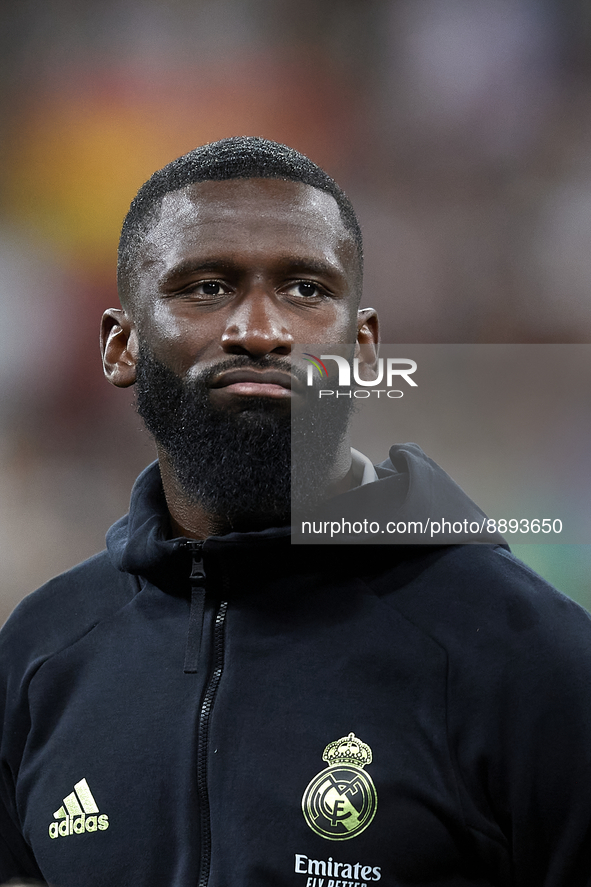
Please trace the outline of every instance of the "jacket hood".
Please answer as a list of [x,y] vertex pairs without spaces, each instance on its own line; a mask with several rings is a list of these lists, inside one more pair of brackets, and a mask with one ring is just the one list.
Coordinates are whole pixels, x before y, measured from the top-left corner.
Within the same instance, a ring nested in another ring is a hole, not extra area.
[[[292,528],[295,541],[311,543],[393,545],[431,545],[467,543],[486,543],[505,544],[500,534],[487,532],[487,516],[466,494],[452,478],[413,442],[392,446],[388,459],[376,466],[379,482],[364,485],[329,500],[316,510],[309,520],[305,518]],[[333,536],[331,526],[332,522],[340,525]],[[371,523],[374,527],[373,532],[368,529]]]
[[[378,481],[355,488],[330,500],[314,513],[314,521],[346,520],[359,521],[361,515],[370,521],[402,523],[440,519],[478,521],[481,525],[485,515],[449,476],[414,443],[392,446],[388,459],[376,466]],[[111,527],[106,538],[108,552],[112,563],[120,571],[145,577],[161,585],[181,576],[186,577],[191,555],[185,538],[171,538],[171,525],[158,464],[154,462],[141,473],[133,487],[129,512]],[[279,527],[261,531],[208,537],[203,546],[204,552],[240,558],[241,554],[261,552],[262,545],[267,556],[274,549],[285,552],[290,548],[291,527]],[[482,535],[466,539],[460,534],[448,536],[397,532],[377,539],[375,534],[365,533],[340,533],[338,540],[322,534],[294,535],[294,540],[312,544],[332,542],[361,543],[445,544],[467,541],[499,542],[501,538]]]
[[[120,571],[145,577],[160,587],[178,585],[179,580],[186,581],[192,557],[192,553],[186,537],[173,538],[169,512],[164,493],[158,462],[154,461],[140,474],[132,488],[129,512],[115,523],[106,533],[106,545],[112,564]],[[203,549],[210,557],[221,551],[225,556],[232,548],[232,555],[239,558],[241,552],[247,552],[262,545],[289,545],[290,527],[279,527],[251,533],[231,533],[224,536],[210,536],[203,544]]]

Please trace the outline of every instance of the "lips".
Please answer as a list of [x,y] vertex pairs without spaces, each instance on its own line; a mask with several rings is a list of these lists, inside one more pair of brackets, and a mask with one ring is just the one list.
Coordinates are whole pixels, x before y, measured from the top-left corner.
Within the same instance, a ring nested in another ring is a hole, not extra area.
[[226,389],[229,393],[246,396],[290,397],[293,388],[294,392],[301,387],[299,382],[289,373],[276,370],[233,369],[222,373],[213,381],[211,387],[215,389]]

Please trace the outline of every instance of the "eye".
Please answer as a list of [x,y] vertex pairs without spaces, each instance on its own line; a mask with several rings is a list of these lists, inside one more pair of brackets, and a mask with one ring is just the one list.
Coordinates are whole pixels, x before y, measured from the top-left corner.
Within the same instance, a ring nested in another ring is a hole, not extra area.
[[317,300],[325,298],[327,294],[319,285],[312,281],[305,280],[301,280],[290,284],[285,288],[285,292],[300,299],[309,300],[315,299]]
[[225,284],[216,280],[205,280],[188,285],[182,292],[185,294],[196,297],[209,298],[215,298],[230,293],[230,288]]

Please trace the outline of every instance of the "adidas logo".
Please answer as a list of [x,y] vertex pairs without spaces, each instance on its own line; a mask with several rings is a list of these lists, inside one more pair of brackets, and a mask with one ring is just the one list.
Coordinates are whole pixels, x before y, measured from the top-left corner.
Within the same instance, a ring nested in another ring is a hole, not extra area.
[[63,805],[53,814],[56,821],[49,823],[49,836],[54,839],[60,836],[66,836],[88,832],[103,831],[109,828],[108,815],[99,813],[99,809],[85,778],[74,785],[74,791],[63,799]]

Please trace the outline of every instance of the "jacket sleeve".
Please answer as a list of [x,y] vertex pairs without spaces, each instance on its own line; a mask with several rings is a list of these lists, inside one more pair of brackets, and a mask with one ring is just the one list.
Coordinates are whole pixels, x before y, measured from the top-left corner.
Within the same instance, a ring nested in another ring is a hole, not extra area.
[[11,643],[11,631],[5,627],[3,633],[4,643],[0,643],[0,712],[2,719],[0,738],[0,884],[16,877],[37,879],[43,882],[43,877],[37,865],[32,852],[21,831],[16,799],[15,787],[23,751],[27,739],[29,723],[26,688],[26,669],[23,662],[21,643],[16,649]]
[[24,840],[20,832],[11,819],[2,803],[0,807],[0,884],[17,877],[32,878],[41,880],[42,876],[35,862],[30,849]]
[[591,883],[591,619],[586,612],[524,569],[520,583],[511,578],[498,598],[492,598],[489,615],[472,623],[470,665],[450,666],[449,701],[450,746],[456,758],[462,799],[468,821],[475,832],[486,832],[489,823],[496,823],[505,839],[511,861],[510,883],[516,887],[589,887]]

